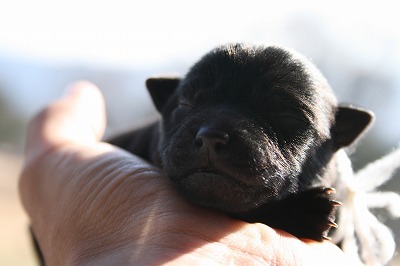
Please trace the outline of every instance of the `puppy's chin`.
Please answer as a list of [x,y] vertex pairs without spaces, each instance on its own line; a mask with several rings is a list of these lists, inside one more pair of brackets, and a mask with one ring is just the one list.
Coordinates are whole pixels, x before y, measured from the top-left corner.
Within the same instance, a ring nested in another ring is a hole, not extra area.
[[259,191],[259,187],[254,186],[250,186],[241,182],[237,179],[217,172],[206,170],[200,170],[181,178],[171,178],[185,198],[198,206],[213,208],[228,213],[242,213],[253,209],[257,207],[259,202],[262,201],[261,195],[268,195]]

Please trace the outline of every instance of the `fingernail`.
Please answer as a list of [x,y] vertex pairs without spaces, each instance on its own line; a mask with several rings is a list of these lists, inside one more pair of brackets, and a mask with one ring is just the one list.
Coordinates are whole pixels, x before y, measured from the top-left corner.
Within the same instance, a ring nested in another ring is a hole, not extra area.
[[92,91],[97,89],[97,86],[92,83],[88,81],[83,81],[85,80],[81,81],[78,81],[71,84],[67,86],[64,90],[62,94],[62,96],[71,96],[77,93],[84,93],[87,91]]

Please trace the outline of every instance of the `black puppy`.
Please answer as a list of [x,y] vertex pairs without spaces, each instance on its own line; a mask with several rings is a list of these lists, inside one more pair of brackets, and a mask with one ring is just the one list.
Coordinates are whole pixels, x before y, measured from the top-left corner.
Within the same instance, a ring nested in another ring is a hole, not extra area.
[[336,180],[334,165],[334,155],[337,150],[352,143],[368,126],[373,117],[370,112],[350,107],[338,107],[335,96],[321,73],[308,61],[296,53],[281,48],[235,44],[220,47],[207,54],[193,66],[184,79],[172,78],[149,78],[146,83],[156,108],[162,115],[161,121],[140,130],[128,133],[116,138],[110,142],[144,158],[162,168],[182,195],[194,204],[219,210],[233,217],[250,222],[260,222],[286,231],[296,236],[320,241],[326,237],[330,228],[335,226],[335,208],[341,204],[332,198]]

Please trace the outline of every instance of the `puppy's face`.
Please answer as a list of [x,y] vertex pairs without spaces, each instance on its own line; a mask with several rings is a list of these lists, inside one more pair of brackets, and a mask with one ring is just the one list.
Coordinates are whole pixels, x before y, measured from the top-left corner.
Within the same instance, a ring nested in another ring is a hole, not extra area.
[[277,47],[248,47],[241,45],[230,45],[213,50],[194,65],[183,80],[171,79],[149,79],[147,84],[156,106],[162,114],[163,120],[162,136],[160,146],[160,157],[162,167],[183,195],[196,204],[221,210],[230,213],[242,213],[317,184],[327,184],[333,180],[324,180],[325,169],[334,152],[342,146],[349,143],[361,132],[365,125],[360,126],[350,134],[337,134],[345,137],[334,136],[340,131],[337,122],[339,116],[335,98],[322,75],[309,63],[298,55]]

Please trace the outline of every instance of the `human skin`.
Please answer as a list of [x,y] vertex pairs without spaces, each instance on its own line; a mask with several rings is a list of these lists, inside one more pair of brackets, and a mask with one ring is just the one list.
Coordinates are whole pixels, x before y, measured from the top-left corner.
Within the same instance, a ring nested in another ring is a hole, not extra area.
[[32,227],[40,246],[47,265],[158,265],[162,264],[179,265],[261,265],[352,265],[338,247],[328,241],[318,242],[297,238],[285,232],[271,228],[263,224],[251,224],[229,218],[220,213],[191,205],[178,195],[161,170],[135,156],[102,141],[105,125],[105,110],[103,98],[97,87],[87,82],[78,82],[71,86],[66,95],[50,104],[32,120],[29,126],[26,140],[25,161],[19,184],[20,194],[23,205],[30,218]]

